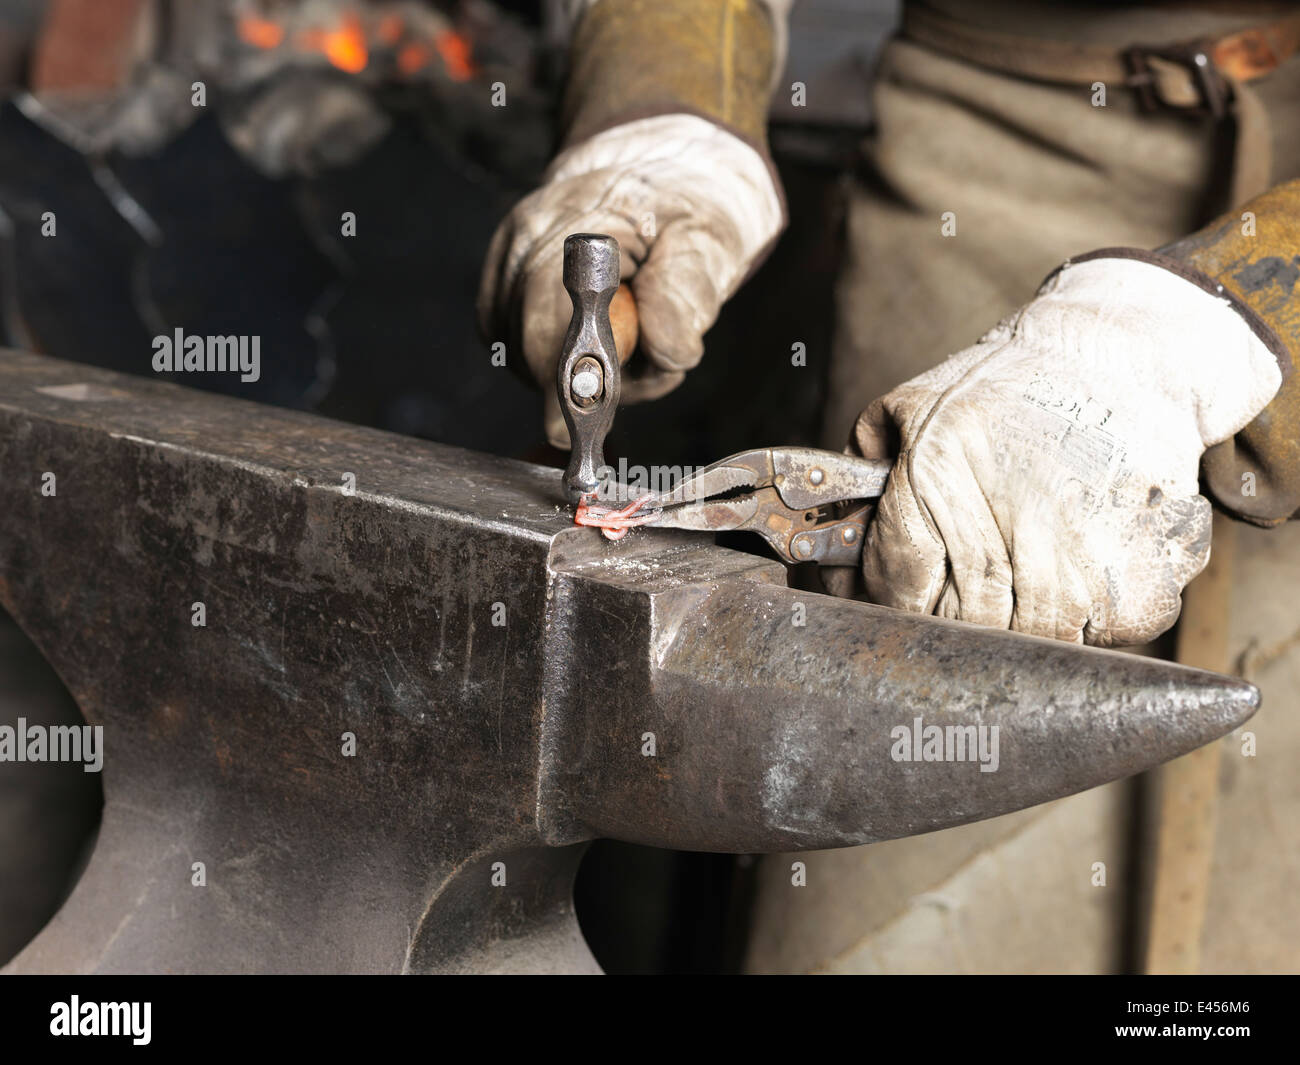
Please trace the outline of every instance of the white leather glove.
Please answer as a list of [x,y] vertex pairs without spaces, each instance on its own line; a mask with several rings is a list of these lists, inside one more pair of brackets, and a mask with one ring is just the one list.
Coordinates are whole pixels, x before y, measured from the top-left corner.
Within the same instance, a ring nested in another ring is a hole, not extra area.
[[569,447],[568,435],[554,391],[554,371],[573,308],[561,278],[563,240],[573,232],[595,232],[615,236],[623,252],[622,273],[636,295],[641,349],[653,370],[643,377],[625,376],[621,392],[624,403],[656,398],[676,387],[703,356],[703,335],[783,225],[782,197],[762,156],[744,141],[710,122],[692,115],[670,114],[634,121],[606,130],[560,153],[549,167],[542,186],[519,203],[501,224],[491,242],[481,281],[478,308],[484,336],[507,343],[507,359],[521,340],[526,363],[543,390],[547,437],[556,447]]
[[1067,265],[1045,283],[1037,298],[975,344],[878,400],[863,413],[855,430],[856,448],[870,458],[898,457],[864,547],[863,566],[868,595],[881,604],[1045,636],[1104,646],[1142,644],[1171,626],[1181,609],[1181,589],[1209,562],[1211,507],[1198,492],[1198,466],[1203,450],[1240,430],[1269,402],[1283,380],[1277,359],[1226,299],[1152,261],[1100,256]]

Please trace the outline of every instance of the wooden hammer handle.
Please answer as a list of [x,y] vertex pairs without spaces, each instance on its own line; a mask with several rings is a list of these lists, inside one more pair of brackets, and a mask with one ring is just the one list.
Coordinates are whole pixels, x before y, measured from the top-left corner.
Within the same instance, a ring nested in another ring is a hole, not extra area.
[[639,334],[639,319],[634,294],[627,283],[622,283],[610,301],[609,314],[619,365],[626,365],[636,346]]

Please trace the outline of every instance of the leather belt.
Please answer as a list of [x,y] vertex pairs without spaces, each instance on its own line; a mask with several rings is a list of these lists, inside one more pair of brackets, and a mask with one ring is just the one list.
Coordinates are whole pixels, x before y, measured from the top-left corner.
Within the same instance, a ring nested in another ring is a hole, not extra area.
[[1169,45],[1137,45],[1122,49],[1101,45],[1063,41],[993,31],[965,24],[917,3],[907,3],[903,12],[902,36],[970,62],[1032,80],[1063,84],[1119,83],[1134,91],[1142,107],[1224,116],[1230,107],[1234,86],[1263,77],[1300,51],[1300,9],[1272,22],[1226,34]]

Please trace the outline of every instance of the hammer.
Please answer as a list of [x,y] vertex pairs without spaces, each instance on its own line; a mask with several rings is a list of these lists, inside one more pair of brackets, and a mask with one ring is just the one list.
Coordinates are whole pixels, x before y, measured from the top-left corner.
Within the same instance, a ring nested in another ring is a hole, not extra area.
[[563,281],[574,307],[557,370],[557,394],[573,447],[563,483],[569,502],[576,503],[585,495],[595,492],[600,482],[599,472],[604,466],[603,444],[614,419],[620,392],[620,367],[629,359],[637,341],[638,321],[634,298],[627,285],[620,285],[620,251],[617,241],[608,235],[579,233],[568,236],[564,242]]

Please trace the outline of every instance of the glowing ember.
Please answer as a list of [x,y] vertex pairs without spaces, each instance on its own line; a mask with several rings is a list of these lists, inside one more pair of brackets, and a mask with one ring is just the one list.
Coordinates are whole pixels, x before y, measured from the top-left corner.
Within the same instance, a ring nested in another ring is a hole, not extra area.
[[286,24],[249,13],[240,14],[236,20],[237,34],[244,43],[261,50],[277,49],[288,40],[296,51],[321,55],[338,70],[356,75],[366,70],[371,60],[371,44],[388,54],[402,76],[411,77],[425,70],[436,57],[441,59],[443,69],[450,79],[460,82],[470,80],[476,73],[470,40],[450,29],[436,30],[426,23],[418,27],[398,12],[368,13],[365,18],[356,10],[344,10],[333,24],[295,25],[293,20]]
[[471,45],[465,38],[452,31],[445,31],[436,35],[434,43],[443,60],[448,76],[455,81],[467,81],[473,76],[474,68],[471,59]]
[[358,73],[366,68],[368,60],[368,52],[366,40],[359,17],[354,13],[349,13],[344,16],[341,27],[326,33],[324,46],[322,50],[331,63],[337,68],[348,73]]
[[423,44],[411,42],[403,46],[397,54],[397,63],[399,71],[403,74],[409,76],[424,68],[432,57],[432,50]]
[[405,33],[405,23],[401,16],[396,14],[385,14],[380,19],[377,30],[376,35],[380,42],[388,46],[395,46]]
[[360,18],[354,12],[345,13],[338,27],[324,30],[318,29],[305,30],[297,35],[295,43],[304,50],[321,52],[336,69],[349,73],[359,73],[364,70],[368,62],[368,49]]
[[272,49],[280,45],[284,38],[284,29],[280,24],[251,15],[245,15],[238,20],[237,30],[240,37],[244,42],[260,49]]

